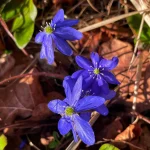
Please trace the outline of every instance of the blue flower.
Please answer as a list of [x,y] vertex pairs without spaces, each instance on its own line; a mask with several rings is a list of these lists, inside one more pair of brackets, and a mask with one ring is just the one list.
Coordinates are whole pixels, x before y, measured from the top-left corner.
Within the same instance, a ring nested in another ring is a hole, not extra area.
[[[113,98],[116,94],[116,92],[112,90],[109,90],[107,94],[105,94],[103,93],[101,87],[102,89],[102,86],[98,88],[101,89],[98,91],[100,92],[96,94],[96,93],[94,94],[92,90],[88,90],[91,88],[84,89],[82,88],[82,93],[80,98],[82,98],[86,96],[92,95],[93,96],[99,96],[105,99],[105,100],[109,100]],[[75,86],[74,85],[77,79],[75,79],[70,76],[66,76],[64,79],[63,84],[64,88],[66,85],[69,85],[71,90],[73,89],[71,88]],[[106,108],[105,104],[102,104],[102,105],[94,109],[96,111],[102,115],[104,116],[108,115],[109,111],[107,107]],[[90,114],[86,116],[84,115],[86,114],[82,114],[84,120],[84,118],[89,118]],[[83,77],[82,87],[83,87],[84,83],[85,85],[84,79]],[[67,84],[66,83],[67,81]]]
[[94,133],[90,125],[86,120],[84,117],[84,119],[79,115],[87,116],[87,114],[86,112],[95,108],[102,105],[105,101],[103,98],[95,96],[88,96],[81,99],[80,98],[82,91],[82,76],[80,76],[76,82],[74,86],[71,91],[69,84],[68,86],[67,82],[66,81],[64,88],[65,88],[66,98],[62,101],[58,99],[54,100],[49,102],[48,106],[51,111],[55,113],[59,114],[62,116],[58,123],[58,128],[61,134],[63,135],[67,134],[71,129],[74,137],[74,141],[77,142],[78,140],[77,134],[79,136],[82,141],[86,144],[91,145],[95,143],[95,138]]
[[61,53],[62,53],[68,56],[72,55],[72,53],[73,53],[71,48],[66,41],[67,40],[73,41],[74,40],[78,40],[82,38],[82,33],[78,31],[71,27],[72,26],[78,23],[78,20],[64,20],[64,13],[63,9],[60,9],[56,14],[52,20],[51,23],[48,24],[43,28],[44,30],[38,33],[35,38],[35,42],[38,43],[42,43],[42,48],[40,54],[40,58],[42,59],[46,58],[49,64],[52,64],[54,61],[54,51],[56,47]]
[[99,56],[98,53],[92,52],[90,56],[91,57],[91,61],[84,57],[80,56],[76,56],[76,62],[82,69],[83,70],[79,70],[74,73],[73,74],[71,77],[76,79],[81,75],[82,75],[85,83],[83,85],[83,89],[87,89],[92,90],[92,93],[97,94],[95,95],[99,94],[100,90],[103,94],[108,94],[109,90],[109,84],[120,84],[118,80],[115,77],[110,71],[116,67],[118,63],[118,58],[116,57],[114,57],[110,60],[105,59]]

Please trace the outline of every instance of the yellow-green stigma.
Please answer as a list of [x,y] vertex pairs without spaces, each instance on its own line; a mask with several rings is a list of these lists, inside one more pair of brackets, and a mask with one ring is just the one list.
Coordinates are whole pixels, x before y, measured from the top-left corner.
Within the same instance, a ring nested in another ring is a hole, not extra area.
[[97,69],[94,69],[94,74],[98,75],[100,73],[99,69],[95,68]]
[[74,110],[72,107],[67,107],[65,110],[65,114],[69,116],[73,114]]
[[48,24],[44,29],[44,30],[47,34],[51,34],[53,31],[53,30]]

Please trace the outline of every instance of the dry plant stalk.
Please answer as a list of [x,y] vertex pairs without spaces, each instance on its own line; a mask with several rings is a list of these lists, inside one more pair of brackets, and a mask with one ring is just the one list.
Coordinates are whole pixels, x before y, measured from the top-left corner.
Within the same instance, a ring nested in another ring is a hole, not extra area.
[[[134,112],[136,110],[136,106],[138,93],[139,83],[141,78],[142,66],[142,51],[139,55],[139,62],[137,66],[136,74],[136,78],[134,88],[134,92],[133,103],[132,108]],[[133,117],[132,119],[134,119]]]
[[[130,0],[131,2],[135,7],[138,11],[145,9],[149,9],[150,7],[150,1],[148,0]],[[144,18],[145,22],[149,25],[150,28],[150,14],[149,13],[145,15]]]

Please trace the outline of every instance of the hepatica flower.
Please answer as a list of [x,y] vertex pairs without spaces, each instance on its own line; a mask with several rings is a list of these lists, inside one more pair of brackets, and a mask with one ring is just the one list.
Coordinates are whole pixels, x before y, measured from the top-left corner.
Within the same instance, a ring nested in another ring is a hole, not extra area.
[[[97,93],[94,94],[92,90],[93,89],[89,90],[90,88],[90,87],[86,89],[84,89],[82,88],[82,93],[80,98],[82,98],[90,95],[94,96],[98,96],[104,98],[105,100],[109,100],[113,98],[116,94],[116,92],[112,90],[108,90],[110,91],[106,94],[103,93],[103,92],[99,87],[100,91],[99,89],[99,93],[95,94]],[[66,85],[70,85],[69,86],[72,91],[73,86],[74,88],[74,84],[75,84],[77,79],[75,79],[70,76],[66,76],[64,79],[63,84],[64,88]],[[102,115],[104,116],[108,115],[109,111],[107,107],[106,108],[105,104],[101,104],[103,105],[96,107],[98,108],[93,109]],[[82,86],[83,88],[83,86],[85,83],[84,84],[84,80],[83,78]],[[88,117],[86,116],[86,118],[90,118]],[[85,117],[84,115],[83,117]]]
[[54,51],[56,47],[61,53],[62,53],[68,56],[72,55],[72,53],[73,53],[71,48],[66,41],[67,40],[73,41],[74,40],[78,40],[82,38],[82,33],[78,31],[71,27],[72,26],[78,23],[78,20],[64,20],[64,13],[63,9],[60,9],[56,14],[52,20],[51,23],[47,24],[43,29],[44,30],[40,32],[36,35],[35,40],[36,43],[40,43],[42,44],[42,48],[40,54],[40,58],[42,59],[46,58],[49,64],[52,64],[54,61]]
[[85,144],[90,145],[94,144],[95,142],[95,138],[94,133],[89,123],[79,115],[86,113],[86,112],[91,110],[97,107],[102,105],[105,101],[103,98],[96,96],[88,96],[80,99],[82,91],[82,76],[80,76],[77,80],[72,90],[71,90],[69,85],[68,85],[66,81],[64,88],[65,88],[66,97],[63,101],[58,99],[51,101],[50,101],[48,105],[49,109],[55,113],[59,114],[62,116],[58,123],[58,128],[61,134],[63,135],[67,134],[71,129],[74,137],[74,141],[77,142],[78,140],[78,135],[80,138]]
[[93,94],[95,94],[97,95],[100,91],[104,93],[102,94],[108,94],[109,90],[109,84],[119,84],[119,82],[115,77],[110,71],[116,67],[118,63],[118,58],[116,57],[114,57],[110,60],[108,60],[99,56],[98,53],[92,52],[90,56],[91,57],[91,61],[84,57],[80,56],[76,56],[76,62],[82,69],[78,71],[75,72],[72,76],[72,78],[78,78],[81,74],[83,77],[85,82],[83,86],[83,89],[88,89],[88,88],[92,90]]

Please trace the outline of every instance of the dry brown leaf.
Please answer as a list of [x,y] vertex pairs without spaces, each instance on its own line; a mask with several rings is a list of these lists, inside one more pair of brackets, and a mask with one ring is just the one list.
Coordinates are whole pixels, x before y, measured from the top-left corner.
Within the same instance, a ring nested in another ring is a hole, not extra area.
[[[121,83],[119,89],[119,97],[115,99],[118,99],[118,103],[122,103],[126,106],[128,106],[125,108],[132,108],[133,95],[135,78],[136,72],[136,68],[138,63],[138,59],[137,57],[130,71],[128,72],[127,72],[133,52],[131,44],[115,39],[110,40],[110,41],[103,43],[99,49],[99,54],[103,56],[108,59],[110,59],[115,56],[119,57],[119,63],[117,67],[113,70],[113,72],[116,76],[116,77]],[[148,51],[145,50],[141,51],[141,52],[143,56],[143,61],[142,59],[143,64],[142,69],[142,75],[141,80],[139,84],[140,84],[138,91],[137,102],[137,108],[138,112],[141,112],[145,110],[150,108],[149,102],[150,100],[150,75],[149,66],[148,55],[149,55]]]
[[[140,138],[136,139],[132,141],[133,144],[138,146],[142,148],[144,149],[142,150],[148,150],[150,147],[150,137],[149,139],[150,135],[150,131],[147,125],[144,125],[142,128],[142,132]],[[129,148],[132,150],[138,150],[138,149],[131,147]]]
[[60,99],[63,100],[64,98],[64,96],[59,93],[55,91],[53,91],[49,93],[48,92],[47,96],[46,96],[48,101],[56,99]]
[[121,38],[126,37],[131,37],[132,33],[130,29],[127,28],[127,29],[123,27],[121,27],[116,24],[109,24],[103,27],[101,27],[101,31],[107,34],[109,38],[113,38],[111,37],[114,36],[114,35]]
[[77,41],[76,45],[75,46],[76,49],[78,49],[79,53],[80,51],[84,46],[85,50],[86,52],[86,50],[92,52],[90,51],[94,51],[98,48],[100,40],[101,40],[101,33],[99,29],[91,32],[86,32],[83,34],[83,38],[81,40]]
[[0,58],[0,78],[1,78],[14,67],[15,63],[15,59],[10,55],[3,54]]
[[[94,125],[95,127],[96,133],[95,131],[96,137],[96,139],[100,140],[104,138],[109,139],[114,139],[121,131],[122,133],[123,127],[123,126],[121,122],[121,120],[119,117],[117,118],[111,122],[107,125],[106,124],[105,126],[106,122],[101,122],[105,120],[102,120],[98,122]],[[101,128],[103,130],[98,130]],[[110,119],[111,118],[107,119],[110,120]],[[108,124],[108,121],[107,122]]]
[[[43,95],[41,87],[38,80],[38,77],[28,76],[24,78],[23,78],[16,83],[3,89],[0,89],[0,112],[1,123],[0,126],[10,124],[15,121],[15,119],[19,118],[24,119],[28,117],[31,117],[34,109],[37,107],[39,107],[38,105],[42,103],[46,102],[45,98]],[[29,73],[33,72],[37,72],[38,71],[34,69]]]
[[139,137],[141,133],[141,128],[136,124],[132,124],[128,126],[123,132],[116,136],[115,140],[120,141],[130,141],[134,139],[135,138]]

